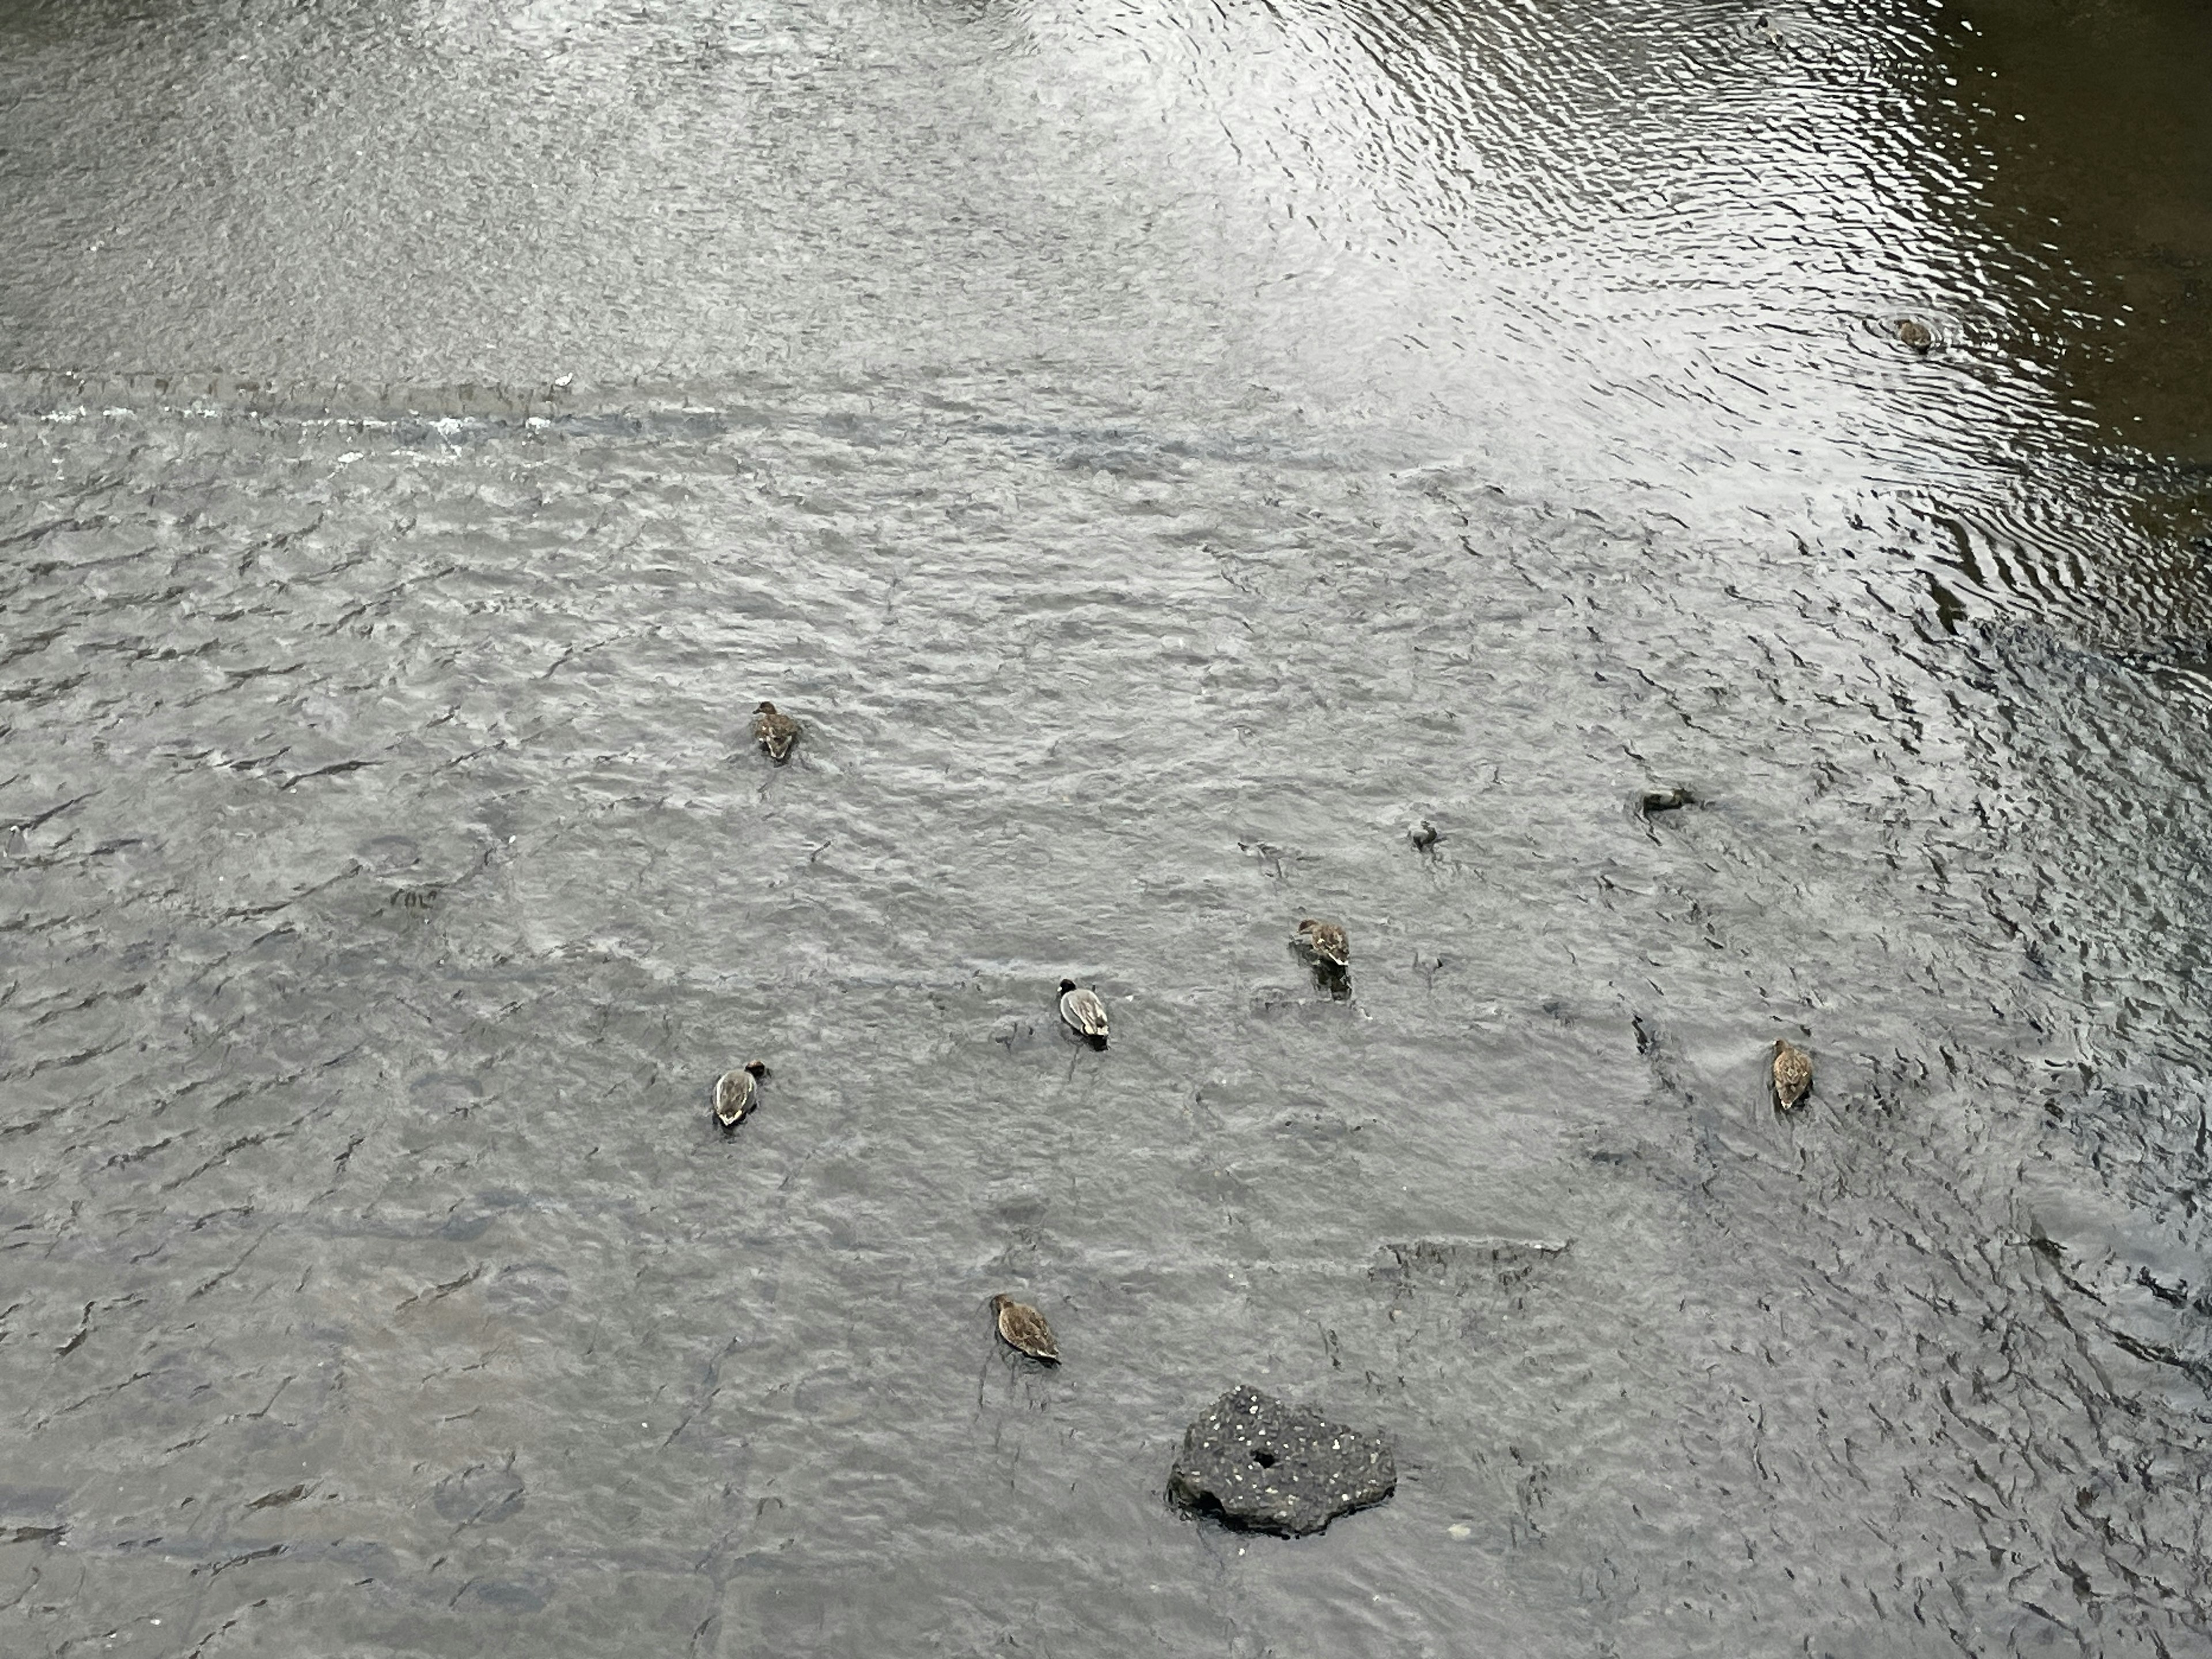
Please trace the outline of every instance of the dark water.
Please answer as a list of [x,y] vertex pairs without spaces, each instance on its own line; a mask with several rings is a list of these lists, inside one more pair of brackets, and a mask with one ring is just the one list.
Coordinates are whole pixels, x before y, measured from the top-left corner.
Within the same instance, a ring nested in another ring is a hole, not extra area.
[[[2170,1655],[2212,1652],[2208,840],[2207,338],[2202,8],[1380,5],[284,4],[0,7],[0,1650],[11,1655]],[[1399,1437],[1397,1498],[1307,1541],[1238,1540],[1163,1502],[1182,1425],[1242,1381]],[[1004,1362],[983,1300],[1002,1290],[1047,1310],[1068,1363],[1048,1376]],[[1352,995],[1334,999],[1286,946],[1304,915],[1350,926]],[[755,1055],[773,1067],[760,1113],[726,1144],[706,1117],[714,1075]],[[1050,1001],[1063,972],[1100,985],[1116,1035],[1103,1055],[1063,1040]],[[1810,1108],[1778,1121],[1759,1067],[1778,1034],[1818,1056]],[[807,724],[787,769],[745,741],[763,696]],[[1635,798],[1680,784],[1698,804],[1646,822]]]

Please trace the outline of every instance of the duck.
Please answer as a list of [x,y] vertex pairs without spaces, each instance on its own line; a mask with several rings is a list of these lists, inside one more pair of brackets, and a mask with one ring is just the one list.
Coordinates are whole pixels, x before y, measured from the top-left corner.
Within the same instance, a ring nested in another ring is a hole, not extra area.
[[1058,1005],[1061,1018],[1075,1032],[1103,1048],[1109,1036],[1109,1019],[1107,1009],[1094,990],[1078,987],[1074,980],[1065,978],[1060,982]]
[[1790,1043],[1785,1038],[1776,1040],[1771,1065],[1771,1080],[1778,1109],[1786,1111],[1796,1106],[1809,1091],[1813,1075],[1813,1060],[1809,1053]]
[[1935,332],[1925,324],[1913,318],[1899,318],[1893,323],[1893,332],[1899,342],[1914,353],[1925,356],[1935,345]]
[[1299,921],[1294,943],[1301,945],[1321,962],[1339,969],[1349,968],[1349,945],[1345,928],[1336,924],[1308,918]]
[[1414,848],[1419,852],[1426,853],[1433,848],[1441,837],[1439,830],[1431,822],[1424,819],[1411,831],[1410,839]]
[[1046,1364],[1057,1364],[1060,1361],[1055,1339],[1043,1315],[1038,1310],[1002,1293],[993,1296],[990,1304],[995,1316],[997,1332],[1003,1341],[1019,1352]]
[[752,730],[755,738],[774,762],[784,763],[800,734],[800,727],[794,720],[781,712],[772,702],[763,701],[757,706]]
[[755,1060],[741,1068],[726,1072],[717,1079],[714,1097],[714,1117],[726,1135],[734,1131],[758,1103],[757,1080],[767,1076],[767,1069],[763,1062]]

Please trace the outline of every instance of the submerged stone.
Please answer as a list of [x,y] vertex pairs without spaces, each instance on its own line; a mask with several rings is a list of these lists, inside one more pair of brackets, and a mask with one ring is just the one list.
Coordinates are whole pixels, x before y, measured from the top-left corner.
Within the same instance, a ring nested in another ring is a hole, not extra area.
[[1189,1426],[1170,1480],[1170,1498],[1200,1514],[1212,1514],[1231,1525],[1292,1536],[1319,1531],[1339,1516],[1379,1503],[1394,1492],[1396,1477],[1394,1448],[1389,1437],[1336,1425],[1310,1408],[1293,1407],[1246,1386],[1227,1392]]
[[440,1516],[462,1525],[498,1523],[521,1510],[525,1501],[525,1481],[514,1469],[512,1455],[503,1467],[474,1463],[439,1480],[432,1494],[433,1506]]

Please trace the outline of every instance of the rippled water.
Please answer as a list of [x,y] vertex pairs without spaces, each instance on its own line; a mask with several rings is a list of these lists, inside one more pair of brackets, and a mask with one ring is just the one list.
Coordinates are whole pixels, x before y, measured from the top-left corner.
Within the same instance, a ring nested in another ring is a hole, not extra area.
[[[0,1650],[34,1654],[2182,1655],[2212,1650],[2202,1512],[2212,1461],[2212,1089],[2206,1086],[2204,398],[2162,382],[2137,440],[2124,377],[2085,376],[2130,252],[2097,227],[2031,238],[1996,70],[2095,52],[2099,27],[1989,11],[1591,5],[249,4],[14,6],[0,15],[0,198],[27,229],[0,262]],[[1398,1437],[1397,1497],[1303,1542],[1239,1540],[1164,1504],[1182,1425],[1240,1381]],[[1003,1290],[1045,1309],[1067,1363],[1019,1370],[994,1346],[984,1299]],[[2201,18],[2142,6],[2125,63],[2212,62]],[[706,1114],[713,1077],[756,1055],[772,1067],[759,1114],[725,1142]],[[1288,949],[1302,915],[1350,927],[1352,994],[1338,999]],[[1067,1042],[1051,1006],[1063,973],[1098,984],[1115,1024],[1103,1054]],[[1778,1034],[1818,1056],[1810,1109],[1778,1121],[1759,1072]],[[2121,202],[2183,196],[2115,155],[2070,164]],[[787,768],[746,739],[763,696],[806,724]],[[2174,216],[2169,344],[2203,349],[2179,297],[2197,230]],[[1646,820],[1638,797],[1680,785],[1696,804]]]

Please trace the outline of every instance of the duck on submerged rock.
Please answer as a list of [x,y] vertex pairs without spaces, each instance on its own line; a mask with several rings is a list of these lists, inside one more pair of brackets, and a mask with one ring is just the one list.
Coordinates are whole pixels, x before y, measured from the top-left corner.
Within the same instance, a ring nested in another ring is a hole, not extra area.
[[772,702],[763,701],[757,705],[753,723],[753,735],[772,760],[780,763],[786,761],[800,734],[800,727],[794,720],[779,711]]
[[725,1072],[716,1082],[714,1100],[714,1117],[726,1135],[732,1132],[756,1107],[758,1100],[757,1080],[768,1075],[765,1065],[757,1060],[738,1069]]
[[1047,1364],[1057,1364],[1060,1360],[1055,1339],[1042,1313],[1002,1293],[993,1296],[990,1305],[995,1316],[997,1332],[1002,1340],[1022,1354]]
[[1109,1019],[1106,1007],[1093,989],[1078,987],[1074,980],[1064,978],[1060,983],[1058,1006],[1061,1019],[1074,1031],[1103,1048],[1109,1036]]

